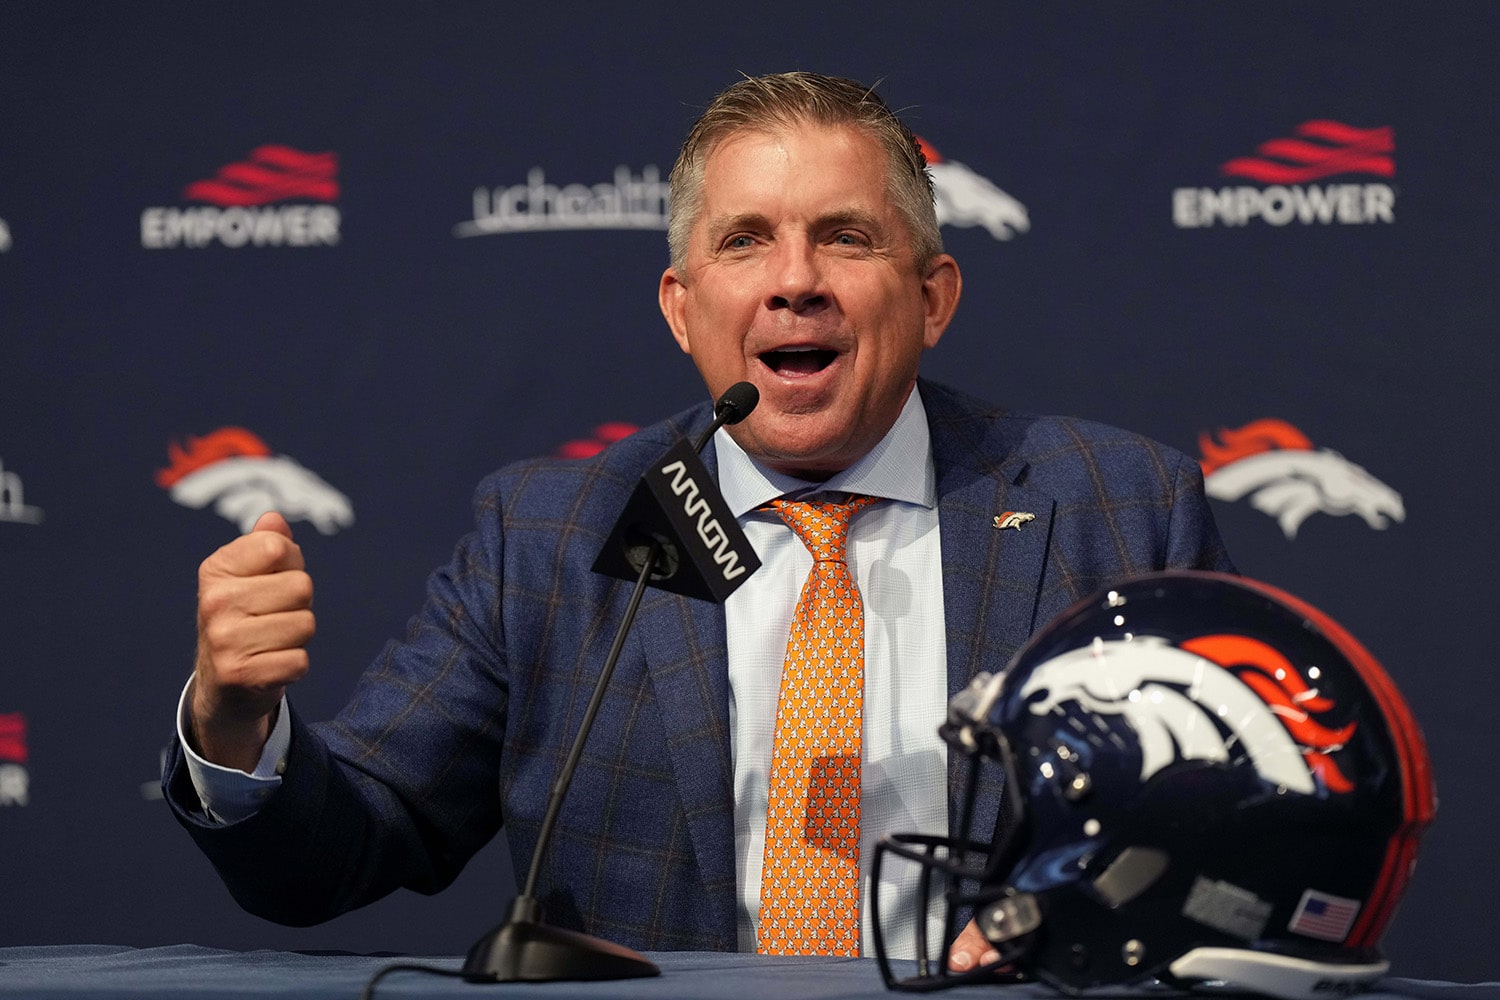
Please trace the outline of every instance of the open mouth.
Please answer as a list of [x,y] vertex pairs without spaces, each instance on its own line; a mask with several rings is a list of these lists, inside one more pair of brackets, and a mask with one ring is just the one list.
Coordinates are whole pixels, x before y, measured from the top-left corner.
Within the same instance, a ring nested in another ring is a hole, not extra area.
[[838,355],[835,350],[808,348],[790,348],[765,352],[760,357],[760,361],[779,376],[793,378],[815,374],[830,366]]

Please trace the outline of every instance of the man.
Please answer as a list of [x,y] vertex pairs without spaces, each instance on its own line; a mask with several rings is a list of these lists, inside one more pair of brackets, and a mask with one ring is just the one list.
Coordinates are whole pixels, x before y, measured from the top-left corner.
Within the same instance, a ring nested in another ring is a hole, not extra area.
[[[882,833],[945,828],[954,819],[961,787],[934,732],[949,697],[979,671],[1000,669],[1033,629],[1080,597],[1124,575],[1169,567],[1230,568],[1208,512],[1196,463],[1149,440],[1081,421],[1016,416],[916,378],[920,358],[945,332],[962,291],[958,264],[941,250],[929,181],[914,137],[870,91],[854,82],[798,73],[743,80],[719,96],[693,129],[672,172],[671,264],[659,284],[662,314],[714,397],[740,379],[756,383],[762,401],[747,421],[718,433],[705,457],[765,565],[723,607],[652,591],[645,602],[566,801],[539,891],[548,920],[644,949],[752,949],[765,943],[761,889],[781,665],[812,556],[782,516],[763,508],[778,498],[876,498],[850,521],[845,559],[862,601],[862,727],[859,871]],[[582,462],[530,461],[499,471],[476,494],[477,528],[429,583],[428,601],[401,642],[389,643],[332,724],[305,727],[283,695],[308,670],[311,583],[286,523],[275,513],[209,558],[200,571],[199,653],[178,715],[194,754],[175,747],[164,780],[172,806],[247,909],[286,923],[313,923],[402,886],[436,892],[504,822],[518,871],[529,865],[546,799],[630,590],[588,569],[638,477],[672,442],[708,424],[703,404]],[[966,969],[989,949],[972,928],[956,943],[951,962]],[[976,805],[981,836],[997,814],[999,787],[987,787]],[[874,886],[896,904],[912,905],[908,884]]]

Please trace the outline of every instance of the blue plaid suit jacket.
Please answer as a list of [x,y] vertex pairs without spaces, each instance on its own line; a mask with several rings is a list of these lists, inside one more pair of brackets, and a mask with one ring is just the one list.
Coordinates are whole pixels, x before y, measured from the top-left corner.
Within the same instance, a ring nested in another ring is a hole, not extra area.
[[[707,426],[707,404],[637,433],[588,461],[536,460],[507,467],[486,479],[476,493],[476,527],[430,581],[425,607],[365,672],[349,705],[330,723],[309,727],[296,717],[284,785],[253,818],[222,828],[203,823],[176,746],[163,776],[169,802],[245,908],[280,923],[311,924],[379,897],[399,886],[434,893],[452,881],[469,857],[503,827],[521,880],[530,862],[542,813],[624,609],[631,587],[588,570],[642,471],[674,441]],[[923,381],[937,475],[950,694],[980,671],[1001,669],[1035,628],[1077,600],[1126,575],[1171,567],[1232,570],[1205,502],[1198,465],[1186,456],[1133,434],[1078,420],[1013,414]],[[641,949],[733,950],[736,946],[733,805],[725,626],[721,606],[648,590],[562,811],[539,889],[546,919]],[[997,812],[999,788],[990,784],[979,795],[977,837],[988,837]],[[995,529],[992,519],[1009,510],[1036,515],[1021,531]],[[967,770],[952,762],[948,781],[951,817]]]

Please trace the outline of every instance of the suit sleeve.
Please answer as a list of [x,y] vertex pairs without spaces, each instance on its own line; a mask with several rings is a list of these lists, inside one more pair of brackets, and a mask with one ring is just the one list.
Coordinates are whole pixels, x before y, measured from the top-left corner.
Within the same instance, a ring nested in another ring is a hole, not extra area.
[[1167,548],[1164,569],[1186,569],[1209,570],[1233,574],[1237,571],[1221,538],[1204,490],[1203,477],[1199,463],[1178,452],[1167,534]]
[[296,925],[317,923],[374,900],[401,886],[432,894],[447,886],[500,826],[499,770],[509,691],[498,607],[502,553],[498,491],[481,486],[476,502],[477,529],[460,543],[451,562],[429,579],[424,607],[411,621],[404,640],[390,642],[360,679],[349,705],[330,723],[308,727],[292,709],[292,736],[282,785],[257,813],[235,824],[216,826],[191,807],[196,801],[178,743],[171,747],[162,783],[173,812],[218,870],[234,898],[248,911],[277,922]]

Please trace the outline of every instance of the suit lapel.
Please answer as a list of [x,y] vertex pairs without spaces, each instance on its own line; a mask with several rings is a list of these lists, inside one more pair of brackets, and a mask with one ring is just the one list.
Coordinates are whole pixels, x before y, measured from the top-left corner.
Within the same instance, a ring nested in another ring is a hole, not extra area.
[[[703,929],[719,936],[722,947],[733,950],[736,943],[736,899],[733,771],[730,756],[726,627],[723,606],[648,588],[633,629],[633,640],[644,657],[654,690],[666,747],[672,764],[698,865],[703,878],[701,901],[705,917]],[[711,443],[703,456],[711,472],[716,475],[716,460]]]
[[[943,570],[944,615],[947,638],[948,693],[951,698],[980,671],[1001,672],[1033,629],[1056,503],[1050,497],[1021,485],[1028,465],[997,427],[1004,425],[985,419],[938,387],[923,382],[922,393],[928,411],[936,475]],[[998,769],[990,767],[982,777],[969,837],[986,843],[993,835],[1001,787]],[[953,833],[970,770],[965,759],[951,752],[948,769],[950,829]]]

